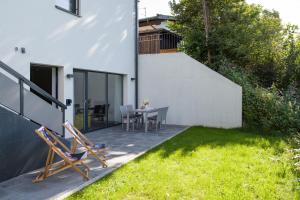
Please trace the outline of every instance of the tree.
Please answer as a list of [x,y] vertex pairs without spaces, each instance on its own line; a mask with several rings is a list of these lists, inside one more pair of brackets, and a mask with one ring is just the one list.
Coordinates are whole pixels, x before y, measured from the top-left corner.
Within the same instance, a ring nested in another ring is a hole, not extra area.
[[204,21],[205,32],[206,44],[206,45],[208,56],[207,54],[208,64],[210,65],[212,64],[211,55],[211,50],[209,45],[210,25],[210,11],[207,0],[203,0],[202,3],[203,11],[202,9]]
[[273,10],[265,10],[261,6],[253,4],[247,4],[245,0],[181,0],[179,3],[174,0],[169,3],[177,21],[169,26],[184,38],[181,47],[185,52],[201,62],[207,64],[218,72],[219,67],[225,63],[230,67],[236,67],[244,69],[257,78],[259,84],[267,88],[275,85],[285,91],[291,84],[295,84],[298,80],[299,62],[300,58],[299,45],[299,40],[297,36],[297,28],[294,26],[284,26],[281,21],[279,13]]

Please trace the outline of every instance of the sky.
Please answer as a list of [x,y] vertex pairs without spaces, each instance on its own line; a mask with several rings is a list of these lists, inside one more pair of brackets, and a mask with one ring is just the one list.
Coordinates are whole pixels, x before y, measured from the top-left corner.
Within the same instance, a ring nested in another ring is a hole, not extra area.
[[[285,23],[289,23],[296,24],[300,27],[300,0],[247,0],[247,2],[252,3],[261,4],[264,8],[269,9],[274,9],[280,12],[281,17]],[[170,14],[170,9],[168,3],[171,0],[140,0],[139,10],[140,14],[140,18],[141,18],[145,17],[145,13],[147,17],[148,17],[156,15],[157,13],[162,14]],[[145,7],[146,9],[146,14],[145,11]]]

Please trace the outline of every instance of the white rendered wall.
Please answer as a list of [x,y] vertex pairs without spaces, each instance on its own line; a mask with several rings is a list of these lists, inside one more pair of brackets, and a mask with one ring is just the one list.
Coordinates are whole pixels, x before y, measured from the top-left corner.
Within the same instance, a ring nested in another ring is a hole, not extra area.
[[160,107],[169,106],[169,111],[167,119],[167,124],[188,125],[199,125],[211,127],[233,128],[242,126],[242,88],[238,85],[229,80],[202,64],[183,53],[176,53],[172,54],[164,54],[142,55],[139,58],[139,99],[140,105],[144,99],[149,100],[152,107]]
[[[30,63],[37,63],[49,65],[60,66],[60,81],[59,86],[64,88],[60,90],[61,100],[73,99],[74,94],[73,79],[67,79],[65,74],[73,74],[73,68],[117,73],[124,75],[124,103],[134,103],[134,82],[130,80],[134,75],[135,6],[133,0],[81,0],[81,17],[77,17],[59,10],[55,8],[55,0],[28,0],[24,1],[16,0],[0,0],[0,60],[4,62],[28,78],[30,78]],[[67,120],[73,121],[73,106],[68,108],[66,115]],[[20,51],[16,52],[15,47],[26,47],[26,54],[21,54]]]

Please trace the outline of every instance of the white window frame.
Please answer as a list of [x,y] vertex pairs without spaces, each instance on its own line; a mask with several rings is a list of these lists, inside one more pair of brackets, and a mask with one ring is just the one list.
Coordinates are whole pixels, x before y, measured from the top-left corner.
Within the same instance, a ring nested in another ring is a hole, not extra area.
[[[62,7],[64,6],[58,5],[58,4],[57,0],[56,0],[55,7],[60,10],[76,16],[80,17],[80,8],[81,8],[80,4],[80,0],[74,0],[75,2],[75,7],[76,5],[75,9],[75,12],[74,12],[70,9]],[[69,1],[71,0],[67,0]]]

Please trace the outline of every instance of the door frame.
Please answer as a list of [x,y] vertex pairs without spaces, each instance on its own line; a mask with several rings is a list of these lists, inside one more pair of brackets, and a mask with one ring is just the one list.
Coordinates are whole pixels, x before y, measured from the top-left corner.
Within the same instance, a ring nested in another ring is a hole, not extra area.
[[[122,105],[124,102],[124,76],[123,74],[113,73],[100,71],[81,69],[75,68],[74,67],[73,72],[76,72],[83,73],[84,79],[84,87],[83,85],[84,91],[84,100],[83,104],[84,110],[83,123],[83,132],[86,133],[111,127],[113,127],[113,126],[109,126],[109,112],[108,114],[109,109],[108,106],[104,106],[106,107],[105,113],[106,111],[106,126],[103,128],[89,128],[88,125],[88,105],[87,101],[89,96],[88,89],[88,73],[90,72],[94,73],[105,74],[105,80],[106,86],[105,90],[106,100],[105,105],[108,105],[109,98],[108,96],[109,92],[108,77],[110,75],[118,75],[122,77],[122,86],[121,84],[122,91],[122,95],[121,93],[122,99]],[[75,92],[76,88],[74,86],[74,101],[75,103]],[[73,118],[75,118],[75,111],[73,114]],[[120,123],[115,125],[114,126],[116,126],[122,124]],[[75,84],[75,78],[74,80],[73,87]]]
[[[52,86],[52,91],[50,95],[54,97],[55,99],[59,100],[59,87],[60,83],[59,78],[59,68],[61,68],[61,66],[46,64],[35,63],[31,62],[30,65],[30,81],[32,77],[31,71],[33,67],[47,68],[51,68],[53,70],[54,69],[55,71],[55,84],[53,87],[53,82],[51,84],[52,84],[51,88]],[[53,94],[53,89],[55,89],[55,94]],[[52,77],[53,76],[53,72],[52,70]],[[52,82],[53,80],[53,78],[53,77],[52,78]]]

